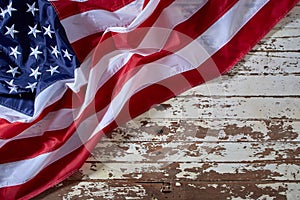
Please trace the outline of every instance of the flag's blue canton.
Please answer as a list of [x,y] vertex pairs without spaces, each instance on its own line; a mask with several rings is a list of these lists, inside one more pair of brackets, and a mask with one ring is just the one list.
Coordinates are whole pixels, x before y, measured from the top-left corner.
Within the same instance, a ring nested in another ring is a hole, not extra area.
[[0,104],[28,115],[32,115],[34,107],[35,97],[46,88],[58,81],[64,79],[70,79],[74,77],[74,70],[79,64],[71,47],[68,41],[64,30],[52,5],[47,0],[0,0],[0,23],[1,27],[0,34]]

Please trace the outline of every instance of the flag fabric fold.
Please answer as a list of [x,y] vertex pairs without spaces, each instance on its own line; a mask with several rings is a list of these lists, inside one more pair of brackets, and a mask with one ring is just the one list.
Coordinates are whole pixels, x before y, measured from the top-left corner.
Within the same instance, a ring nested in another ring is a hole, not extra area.
[[297,4],[299,0],[189,0],[94,0],[58,1],[36,0],[2,0],[0,4],[0,133],[0,199],[28,199],[33,197],[68,177],[82,165],[101,137],[123,123],[143,113],[153,106],[177,95],[191,88],[214,78],[226,72],[237,62],[291,9]]

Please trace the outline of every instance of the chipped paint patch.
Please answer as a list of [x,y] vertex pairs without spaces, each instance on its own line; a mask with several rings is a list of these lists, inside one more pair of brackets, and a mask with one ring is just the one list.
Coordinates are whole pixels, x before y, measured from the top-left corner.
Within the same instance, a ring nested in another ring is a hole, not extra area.
[[77,197],[79,198],[86,199],[90,198],[93,199],[99,197],[106,199],[116,199],[117,195],[118,197],[122,197],[125,199],[143,199],[146,195],[147,197],[146,192],[144,188],[140,185],[136,185],[127,189],[126,184],[121,186],[114,185],[114,186],[108,184],[104,182],[82,182],[77,185],[72,187],[71,188],[67,195],[63,196],[63,199],[72,199]]

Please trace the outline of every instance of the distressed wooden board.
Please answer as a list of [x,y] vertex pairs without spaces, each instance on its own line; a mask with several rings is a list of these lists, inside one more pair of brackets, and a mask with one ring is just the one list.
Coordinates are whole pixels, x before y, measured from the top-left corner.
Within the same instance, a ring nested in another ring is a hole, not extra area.
[[232,163],[208,162],[203,163],[191,162],[149,163],[139,163],[117,162],[112,163],[94,162],[88,162],[84,164],[80,171],[75,175],[69,178],[69,180],[79,181],[82,180],[132,180],[148,182],[157,181],[158,176],[163,181],[213,181],[229,181],[227,180],[236,181],[255,181],[259,180],[270,181],[296,181],[300,179],[299,167],[300,161],[298,160],[291,160],[291,163],[286,162],[282,163],[276,161],[267,163],[257,162],[230,162]]
[[300,75],[299,61],[300,53],[296,55],[295,54],[287,53],[288,58],[279,56],[275,53],[270,53],[267,57],[265,52],[250,52],[231,70],[223,76],[231,76],[238,75],[256,75],[265,76],[276,75],[281,74],[286,76],[293,75]]
[[296,43],[299,44],[300,42],[300,36],[292,38],[291,37],[283,38],[275,38],[269,39],[271,38],[266,38],[262,40],[254,47],[253,51],[265,51],[263,52],[270,51],[277,51],[294,52],[298,52],[298,46],[294,44]]
[[[298,29],[299,28],[290,28],[280,29],[276,29],[276,27],[273,28],[261,41],[263,44],[265,40],[266,41],[273,41],[275,39],[279,41],[282,39],[288,39],[288,38],[293,40],[294,38],[298,38],[300,37],[300,33]],[[256,46],[260,46],[258,43]],[[281,45],[283,45],[282,43]]]
[[[286,36],[288,37],[280,36],[281,35],[277,36],[275,33],[275,37],[265,38],[260,41],[254,48],[252,51],[265,51],[263,52],[270,51],[277,51],[294,52],[298,52],[299,48],[295,43],[299,44],[300,42],[300,37],[298,32],[298,35],[296,35],[292,37]],[[293,32],[294,32],[294,30],[290,31]]]
[[115,130],[110,134],[102,138],[102,141],[116,142],[129,141],[188,141],[192,142],[207,141],[226,141],[235,142],[246,141],[250,142],[257,141],[280,141],[284,142],[293,141],[300,141],[300,121],[296,121],[285,119],[277,119],[269,120],[271,119],[259,120],[231,120],[213,119],[193,120],[171,119],[158,119],[138,117],[127,123],[126,125]]
[[36,198],[34,199],[62,199],[73,200],[75,199],[116,200],[145,199],[150,200],[172,199],[181,200],[193,200],[206,199],[208,200],[225,199],[290,199],[295,200],[300,198],[300,188],[298,184],[293,182],[252,182],[227,181],[213,182],[167,182],[149,182],[119,181],[110,180],[106,181],[84,181],[80,182],[76,181],[67,181],[53,188]]
[[154,118],[166,118],[189,119],[204,119],[208,118],[213,119],[219,118],[234,119],[262,119],[277,118],[300,119],[300,98],[288,97],[228,97],[217,97],[213,98],[207,97],[191,97],[187,98],[183,97],[177,97],[171,99],[160,106],[155,107],[148,112],[142,115],[143,117]]
[[99,161],[107,163],[122,162],[140,162],[144,163],[151,162],[166,162],[170,163],[175,162],[255,162],[289,160],[296,160],[300,159],[300,142],[237,142],[190,142],[180,141],[158,142],[150,141],[152,142],[121,142],[119,143],[103,142],[98,143],[98,144],[93,152],[93,156],[88,159],[88,161]]
[[259,141],[263,142],[268,141],[289,141],[300,142],[300,121],[296,121],[285,119],[246,120],[233,119],[231,120],[226,119],[222,120],[214,119],[191,120],[171,119],[159,119],[143,118],[139,117],[127,123],[126,126],[120,127],[115,130],[110,134],[101,139],[102,142],[109,141],[107,142],[138,141],[191,141],[195,142],[204,141],[227,141],[234,142],[249,141],[247,142]]
[[117,129],[102,139],[91,156],[81,169],[67,180],[43,193],[35,199],[146,199],[154,200],[169,199],[195,200],[208,199],[300,199],[300,66],[300,3],[293,10],[236,65],[233,69],[223,76],[208,83],[192,89],[171,100],[165,102]]
[[[201,86],[180,95],[178,96],[247,96],[251,97],[256,96],[291,96],[300,96],[300,76],[296,75],[292,75],[286,76],[285,75],[267,76],[268,75],[263,76],[251,75],[253,76],[245,75],[237,75],[235,76],[222,76]],[[264,84],[260,83],[264,82]]]

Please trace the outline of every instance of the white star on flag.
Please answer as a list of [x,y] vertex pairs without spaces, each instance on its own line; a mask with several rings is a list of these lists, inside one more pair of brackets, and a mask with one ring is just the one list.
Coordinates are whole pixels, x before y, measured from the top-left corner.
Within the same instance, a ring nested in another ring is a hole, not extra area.
[[7,7],[6,12],[11,16],[12,15],[12,11],[16,11],[18,10],[12,7],[12,2],[10,2],[10,3]]
[[59,66],[54,66],[56,67],[50,66],[49,67],[51,68],[45,71],[50,72],[51,76],[55,73],[61,73],[57,70]]
[[12,51],[9,55],[16,57],[14,58],[17,59],[17,56],[21,54],[18,50],[18,46],[17,46],[14,48],[10,47],[11,51]]
[[9,93],[11,94],[13,92],[17,93],[17,86],[9,86],[8,88],[10,89]]
[[42,52],[38,50],[39,46],[35,46],[37,47],[35,48],[30,47],[30,48],[32,52],[31,51],[30,56],[33,56],[37,59],[38,54],[42,54]]
[[71,53],[70,55],[67,49],[66,50],[62,50],[64,54],[63,58],[64,57],[67,57],[70,61],[72,56]]
[[26,89],[31,89],[32,94],[36,88],[37,84],[37,82],[31,83],[28,82],[28,86],[26,86]]
[[37,23],[34,27],[28,26],[30,28],[30,32],[29,30],[28,35],[32,34],[36,39],[36,34],[41,32],[41,31],[37,29]]
[[10,80],[8,83],[8,81],[4,81],[10,86],[17,86],[13,83],[14,81],[14,79]]
[[35,68],[37,69],[33,69],[31,68],[32,73],[29,75],[31,77],[32,75],[35,79],[36,81],[39,75],[41,75],[41,72],[39,72],[39,67]]
[[50,35],[54,33],[55,32],[49,29],[51,28],[49,24],[48,27],[43,26],[44,30],[45,30],[44,35],[48,35],[51,39],[52,37],[52,35]]
[[31,12],[34,17],[35,15],[35,11],[39,11],[37,10],[39,9],[35,8],[35,2],[31,5],[27,4],[28,8],[29,9],[25,12]]
[[57,57],[55,58],[58,58],[58,54],[60,54],[60,53],[57,48],[57,46],[53,47],[51,45],[52,50],[51,54],[53,54]]
[[4,18],[6,13],[7,13],[7,11],[1,8],[0,9],[1,13],[0,14],[2,18]]
[[18,67],[16,67],[14,68],[9,65],[10,69],[11,70],[6,71],[6,73],[11,73],[14,78],[16,74],[20,74],[19,70],[18,72]]
[[13,38],[14,38],[14,34],[20,32],[14,29],[15,24],[13,24],[10,28],[7,26],[6,25],[7,33],[6,31],[5,35],[9,35]]

